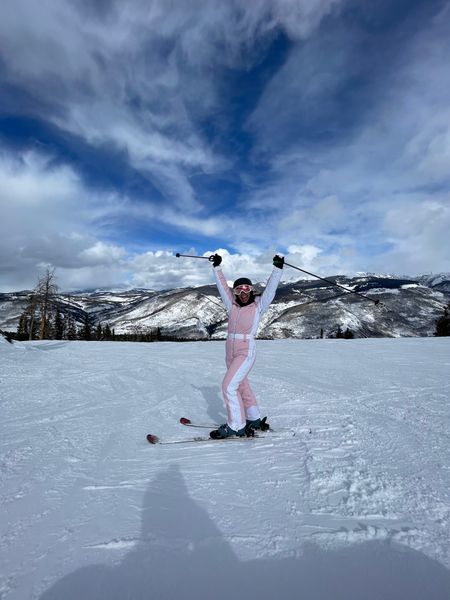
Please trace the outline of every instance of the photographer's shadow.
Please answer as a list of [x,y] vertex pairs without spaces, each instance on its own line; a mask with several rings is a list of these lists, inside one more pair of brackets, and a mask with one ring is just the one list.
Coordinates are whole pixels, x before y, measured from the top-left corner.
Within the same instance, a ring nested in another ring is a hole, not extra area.
[[[98,565],[81,568],[64,577],[43,594],[39,600],[142,600],[150,598],[157,600],[220,600],[248,597],[260,600],[291,599],[316,600],[448,600],[450,596],[450,572],[443,566],[418,552],[386,542],[368,542],[334,551],[324,551],[314,545],[305,545],[302,556],[295,558],[265,558],[243,562],[238,559],[208,514],[191,499],[178,467],[172,466],[159,474],[151,484],[144,498],[141,541],[116,568]],[[262,531],[268,525],[261,522]]]
[[226,421],[227,418],[220,386],[216,385],[217,386],[191,386],[196,390],[201,393],[205,401],[207,416],[211,419],[212,423],[220,424]]

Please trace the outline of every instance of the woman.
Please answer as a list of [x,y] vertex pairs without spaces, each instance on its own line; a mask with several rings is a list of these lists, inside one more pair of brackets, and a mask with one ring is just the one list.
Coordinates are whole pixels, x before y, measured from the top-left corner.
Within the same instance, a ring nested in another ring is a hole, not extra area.
[[221,297],[229,316],[228,333],[226,344],[226,358],[227,372],[223,380],[222,387],[223,395],[227,413],[227,422],[209,434],[214,439],[221,439],[231,436],[243,436],[252,430],[264,428],[269,428],[264,419],[262,420],[255,396],[249,384],[247,377],[256,359],[255,338],[261,317],[266,312],[274,297],[281,277],[285,259],[277,254],[273,259],[274,268],[262,295],[254,296],[252,282],[246,278],[237,279],[233,285],[233,293],[229,288],[220,266],[222,259],[220,255],[214,254],[213,268],[217,286]]

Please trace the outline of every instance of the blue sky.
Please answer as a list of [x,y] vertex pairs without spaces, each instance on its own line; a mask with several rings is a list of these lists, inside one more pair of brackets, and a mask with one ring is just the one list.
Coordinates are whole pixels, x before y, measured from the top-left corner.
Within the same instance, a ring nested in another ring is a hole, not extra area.
[[[268,275],[274,251],[283,252],[291,263],[324,276],[365,271],[412,275],[450,270],[450,1],[439,0],[194,0],[185,2],[108,0],[94,2],[8,0],[2,4],[0,23],[0,292],[34,287],[38,274],[48,266],[55,269],[61,289],[132,286],[158,289],[211,282],[207,262],[176,259],[173,254],[223,252],[227,277],[246,275],[260,281]],[[285,279],[298,278],[298,272],[286,270]]]

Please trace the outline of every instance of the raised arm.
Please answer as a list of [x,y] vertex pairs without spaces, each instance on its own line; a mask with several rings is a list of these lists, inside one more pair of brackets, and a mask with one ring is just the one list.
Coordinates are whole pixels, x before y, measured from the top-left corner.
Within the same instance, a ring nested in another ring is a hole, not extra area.
[[213,268],[214,275],[217,287],[222,300],[228,313],[231,311],[233,297],[224,275],[220,266],[221,260],[222,260],[219,254],[214,255]]
[[267,282],[266,286],[259,302],[261,313],[266,312],[274,298],[278,286],[281,279],[284,262],[284,258],[276,255],[273,260],[274,267],[272,272]]

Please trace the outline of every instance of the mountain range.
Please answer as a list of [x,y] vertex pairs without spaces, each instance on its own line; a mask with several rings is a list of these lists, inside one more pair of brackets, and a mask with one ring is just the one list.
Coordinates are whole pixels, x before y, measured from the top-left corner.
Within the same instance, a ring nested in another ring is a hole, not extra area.
[[[414,278],[363,274],[355,277],[334,276],[327,279],[370,298],[368,299],[345,291],[325,281],[305,279],[280,284],[275,300],[261,322],[258,337],[266,339],[331,337],[336,335],[337,329],[352,331],[355,337],[388,337],[431,336],[434,332],[436,319],[443,314],[443,309],[450,299],[450,274],[425,275]],[[109,325],[117,334],[157,331],[158,339],[189,340],[225,339],[227,316],[214,285],[156,291],[143,289],[82,291],[54,296],[54,300],[63,314],[71,314],[80,326],[88,313],[93,324]],[[0,293],[0,330],[15,331],[30,291]],[[255,293],[263,292],[263,283],[255,286]]]

